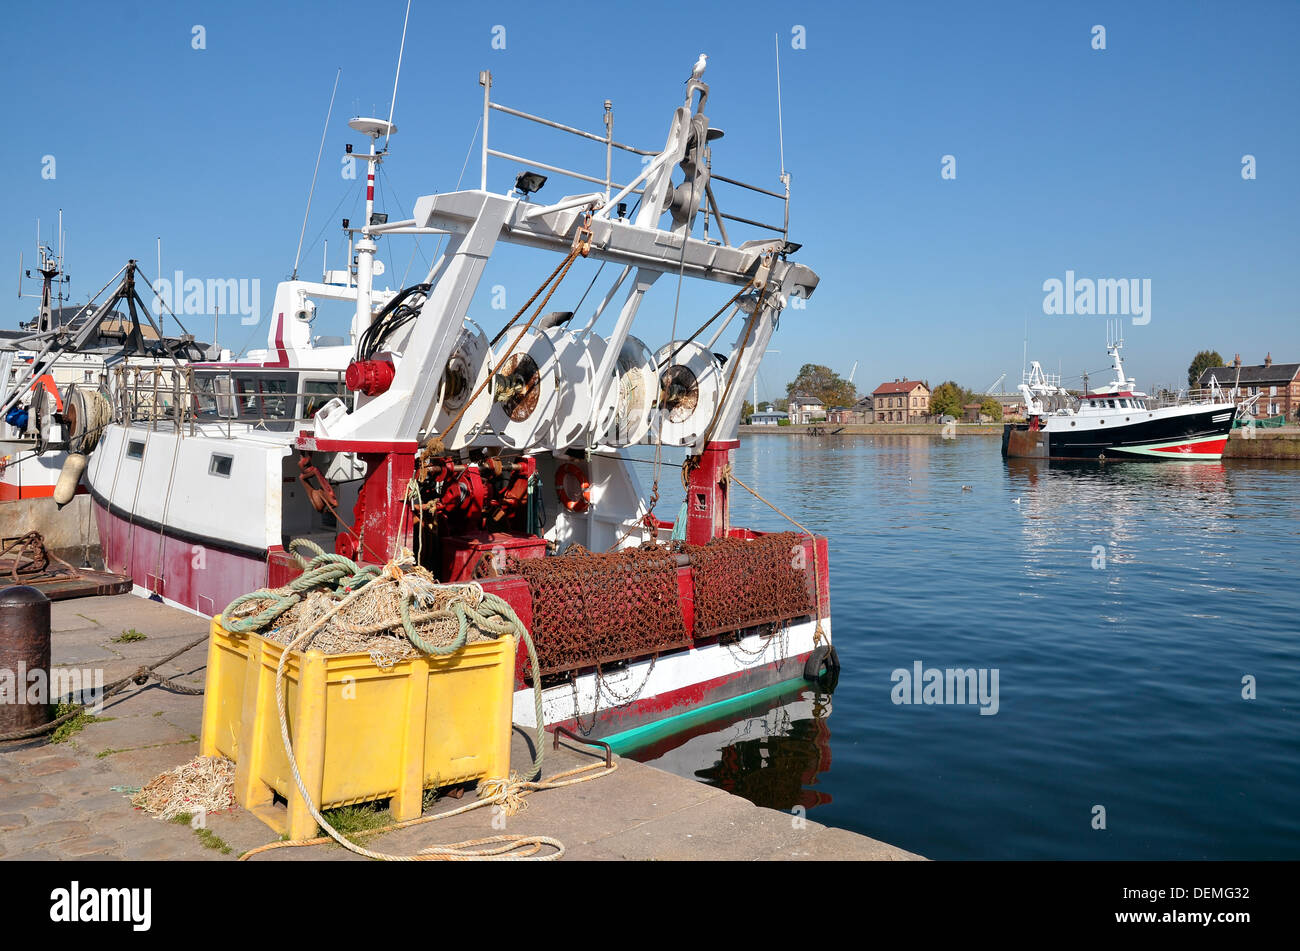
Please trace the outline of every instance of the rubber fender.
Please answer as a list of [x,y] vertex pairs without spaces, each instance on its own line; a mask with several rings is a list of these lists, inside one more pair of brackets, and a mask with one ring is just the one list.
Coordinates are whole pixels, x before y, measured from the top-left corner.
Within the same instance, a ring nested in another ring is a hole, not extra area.
[[75,495],[78,484],[87,464],[87,456],[80,453],[69,453],[62,468],[54,490],[53,497],[56,504],[60,509],[71,501]]
[[806,661],[803,674],[805,679],[812,682],[817,682],[830,673],[840,671],[840,664],[836,649],[830,645],[823,645],[815,648]]

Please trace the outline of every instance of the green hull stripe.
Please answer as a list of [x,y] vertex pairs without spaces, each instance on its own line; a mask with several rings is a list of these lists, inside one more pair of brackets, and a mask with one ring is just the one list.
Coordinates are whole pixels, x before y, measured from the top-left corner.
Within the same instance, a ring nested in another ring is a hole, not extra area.
[[628,750],[636,749],[662,737],[682,731],[693,723],[723,713],[729,708],[745,706],[758,700],[796,692],[808,686],[807,681],[801,678],[762,688],[724,700],[718,701],[660,720],[602,738],[621,756]]

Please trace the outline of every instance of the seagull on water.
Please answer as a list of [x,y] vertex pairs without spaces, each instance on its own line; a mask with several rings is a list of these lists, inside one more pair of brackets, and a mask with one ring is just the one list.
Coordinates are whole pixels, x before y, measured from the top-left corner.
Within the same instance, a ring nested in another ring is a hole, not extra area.
[[690,78],[687,82],[694,80],[700,80],[705,70],[707,58],[706,54],[701,53],[692,70]]

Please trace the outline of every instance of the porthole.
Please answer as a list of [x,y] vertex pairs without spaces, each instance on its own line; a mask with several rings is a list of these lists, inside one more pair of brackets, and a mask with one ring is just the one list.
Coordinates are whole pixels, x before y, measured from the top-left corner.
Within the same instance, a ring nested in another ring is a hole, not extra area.
[[142,459],[144,452],[145,445],[143,441],[129,440],[126,454],[127,458],[136,459]]
[[210,456],[209,474],[225,477],[229,477],[232,469],[233,457],[230,455],[214,453]]

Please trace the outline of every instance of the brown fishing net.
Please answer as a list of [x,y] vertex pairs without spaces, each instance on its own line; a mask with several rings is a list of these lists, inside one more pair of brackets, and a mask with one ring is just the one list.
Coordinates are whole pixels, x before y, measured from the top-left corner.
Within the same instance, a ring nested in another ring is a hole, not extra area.
[[694,636],[698,638],[766,623],[812,614],[815,610],[812,557],[805,546],[806,536],[788,532],[762,536],[753,539],[717,538],[704,545],[688,545],[683,549],[690,556],[695,590]]
[[678,594],[676,554],[666,548],[646,547],[597,554],[573,545],[561,556],[511,561],[508,572],[523,576],[530,589],[533,617],[532,632],[543,675],[646,655],[690,644]]

